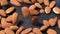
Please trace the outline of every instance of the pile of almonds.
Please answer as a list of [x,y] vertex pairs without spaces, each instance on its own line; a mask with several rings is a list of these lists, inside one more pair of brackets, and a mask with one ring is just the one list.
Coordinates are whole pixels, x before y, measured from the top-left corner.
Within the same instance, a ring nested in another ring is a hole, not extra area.
[[[12,13],[15,10],[15,7],[14,6],[22,6],[22,4],[21,3],[27,3],[27,4],[30,4],[30,6],[28,7],[27,6],[23,6],[21,9],[24,18],[27,18],[28,16],[34,16],[34,17],[32,17],[32,19],[31,19],[33,23],[37,23],[38,22],[38,18],[36,17],[36,15],[39,15],[39,14],[44,14],[45,12],[46,14],[50,14],[52,9],[53,9],[53,11],[55,14],[60,14],[60,8],[57,7],[54,7],[56,5],[56,1],[55,0],[53,0],[51,2],[49,2],[50,0],[11,0],[9,1],[11,3],[11,5],[14,5],[5,10],[2,9],[0,9],[0,14],[1,16],[0,16],[0,21],[1,21],[0,28],[2,28],[2,29],[0,29],[0,34],[43,34],[42,31],[46,31],[47,32],[47,34],[57,34],[57,32],[54,30],[48,27],[52,27],[56,25],[56,23],[58,21],[58,27],[60,29],[60,19],[58,20],[58,18],[57,17],[51,18],[49,20],[44,20],[42,21],[43,22],[43,26],[39,28],[36,27],[36,28],[33,28],[31,27],[26,29],[23,26],[19,27],[15,25],[17,22],[18,21],[19,14],[17,13],[17,11],[15,11],[14,13]],[[0,5],[2,7],[8,5],[9,3],[8,3],[8,0],[0,0]],[[42,4],[44,4],[45,5],[45,9],[43,9]],[[8,14],[12,13],[11,15],[7,16]],[[38,8],[39,9],[39,11],[35,9]],[[16,33],[14,31],[16,31]],[[35,16],[34,15],[35,15]],[[7,17],[6,16],[7,16]],[[5,17],[6,17],[6,18]],[[46,30],[47,30],[47,31]]]

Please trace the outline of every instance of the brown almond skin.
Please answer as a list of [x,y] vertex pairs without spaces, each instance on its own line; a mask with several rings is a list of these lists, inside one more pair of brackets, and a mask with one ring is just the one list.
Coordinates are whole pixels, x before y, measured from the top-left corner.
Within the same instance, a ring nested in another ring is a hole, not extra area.
[[4,10],[2,9],[0,9],[0,15],[5,16],[6,16],[6,14]]
[[8,5],[8,1],[6,0],[0,0],[1,6],[5,6]]
[[44,13],[44,9],[42,9],[39,11],[42,15]]
[[20,34],[24,29],[24,27],[22,25],[16,32],[16,34]]
[[23,2],[23,0],[16,0],[19,2]]
[[34,5],[39,8],[43,8],[42,7],[39,3],[35,3]]
[[31,0],[32,3],[36,3],[36,0]]
[[36,0],[41,4],[42,4],[44,0]]
[[32,28],[28,28],[24,30],[20,33],[23,34],[27,34],[32,31]]
[[53,1],[49,4],[50,8],[53,8],[55,6],[56,2],[57,1]]
[[5,33],[8,34],[15,34],[11,29],[7,28],[5,28]]
[[12,12],[15,8],[16,7],[11,6],[13,7],[11,7],[6,10],[6,14],[8,14]]
[[15,24],[18,20],[18,13],[16,11],[14,14],[13,12],[12,19],[12,23]]
[[28,34],[36,34],[32,32],[31,32]]
[[2,30],[1,29],[0,34],[5,34],[5,32],[6,31]]
[[28,4],[32,4],[32,2],[28,0],[23,0],[23,2]]
[[2,19],[1,15],[0,17],[0,21]]
[[47,34],[57,34],[57,32],[56,31],[52,29],[48,29],[47,32]]
[[58,21],[58,27],[60,30],[60,18]]
[[21,6],[21,4],[16,0],[10,0],[10,3],[15,6]]
[[30,15],[38,15],[39,13],[37,10],[33,9],[30,10]]
[[25,18],[29,16],[29,11],[28,7],[22,7],[21,10],[24,17]]
[[40,28],[33,28],[33,32],[36,34],[42,34],[42,32],[38,29]]
[[53,17],[55,18],[50,18],[49,21],[50,26],[55,26],[56,25],[57,17]]
[[35,5],[31,5],[29,8],[29,10],[34,9],[37,7]]
[[46,6],[45,9],[45,13],[48,14],[51,12],[51,8],[48,6]]
[[49,4],[49,0],[44,0],[44,4],[48,6]]
[[9,28],[12,30],[17,30],[18,28],[18,26],[10,26]]

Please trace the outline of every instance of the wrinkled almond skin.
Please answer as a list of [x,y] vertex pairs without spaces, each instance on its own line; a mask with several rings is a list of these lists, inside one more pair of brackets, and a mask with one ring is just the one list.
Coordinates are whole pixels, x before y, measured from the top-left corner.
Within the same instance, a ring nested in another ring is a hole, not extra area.
[[23,0],[23,2],[28,4],[32,4],[33,3],[29,0]]
[[42,15],[44,13],[44,9],[42,9],[39,11]]
[[58,21],[58,27],[60,30],[60,18]]
[[0,15],[5,16],[6,16],[6,14],[4,10],[2,9],[0,9]]
[[48,29],[47,32],[47,34],[57,34],[57,32],[56,31],[52,29]]
[[21,6],[21,4],[16,0],[10,0],[10,3],[15,6]]
[[58,7],[54,7],[53,10],[54,13],[56,14],[60,14],[60,9]]
[[16,7],[11,7],[6,10],[6,14],[8,14],[12,12],[15,8]]
[[48,6],[46,7],[45,8],[45,13],[48,14],[51,12],[51,8]]
[[31,5],[29,8],[29,10],[34,9],[37,7],[35,5]]
[[28,28],[24,30],[20,33],[23,34],[27,34],[32,31],[32,28]]
[[8,4],[7,0],[0,0],[1,6],[6,6]]
[[33,32],[36,34],[42,34],[42,32],[38,29],[40,28],[33,28]]
[[56,2],[57,1],[53,1],[49,4],[50,8],[53,8],[55,6]]
[[24,17],[25,18],[29,16],[29,11],[28,7],[22,7],[22,9],[21,10]]
[[36,3],[36,0],[30,0],[33,2],[31,3]]
[[10,26],[9,28],[12,30],[17,30],[18,28],[18,26]]
[[49,4],[49,0],[44,0],[44,4],[48,6]]
[[5,32],[6,31],[2,30],[1,29],[0,34],[5,34]]
[[43,0],[37,0],[40,4],[43,3]]
[[32,32],[31,32],[28,34],[36,34]]
[[39,3],[35,3],[34,5],[39,8],[43,8],[42,7]]
[[55,26],[56,25],[57,17],[53,17],[55,18],[50,18],[49,21],[50,26]]
[[16,0],[19,2],[23,2],[23,0]]
[[13,12],[12,19],[12,23],[15,24],[16,24],[16,23],[18,20],[18,13],[16,11],[14,14]]
[[43,25],[40,29],[40,31],[45,31],[48,27],[49,26]]
[[37,10],[33,9],[30,10],[30,15],[38,15],[39,13]]
[[15,34],[11,29],[7,28],[5,28],[5,33],[8,34]]
[[20,34],[24,29],[24,27],[22,25],[16,32],[16,34]]

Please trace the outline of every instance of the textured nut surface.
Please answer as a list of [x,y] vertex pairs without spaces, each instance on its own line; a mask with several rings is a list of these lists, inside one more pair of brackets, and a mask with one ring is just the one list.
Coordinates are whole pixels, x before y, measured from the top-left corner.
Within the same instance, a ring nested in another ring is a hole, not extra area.
[[5,33],[8,34],[15,34],[11,29],[7,28],[5,28]]
[[60,30],[60,18],[58,21],[58,27]]
[[57,34],[57,32],[56,31],[52,29],[48,29],[47,32],[47,34]]
[[27,34],[32,31],[32,28],[28,28],[24,30],[20,33],[23,34]]
[[16,32],[16,34],[20,34],[24,29],[24,27],[22,25]]
[[33,28],[33,32],[36,34],[42,34],[42,32],[38,29],[40,28]]
[[21,6],[21,4],[16,0],[10,0],[10,3],[13,5],[17,6]]
[[54,13],[59,14],[60,14],[60,9],[58,7],[54,7],[53,10]]
[[44,8],[46,9],[45,10],[46,14],[49,14],[51,12],[51,8],[48,6]]
[[4,10],[2,9],[0,9],[0,15],[5,16],[6,16],[6,14]]
[[43,3],[44,0],[37,0],[40,4]]
[[53,8],[55,6],[56,2],[57,1],[53,1],[49,4],[50,8]]
[[49,5],[49,0],[44,0],[44,4],[47,5]]
[[39,11],[42,15],[44,13],[44,9],[42,9]]
[[6,14],[8,14],[12,12],[15,8],[16,7],[11,7],[6,10]]
[[28,7],[22,7],[22,9],[21,10],[24,17],[25,18],[29,16],[29,11]]

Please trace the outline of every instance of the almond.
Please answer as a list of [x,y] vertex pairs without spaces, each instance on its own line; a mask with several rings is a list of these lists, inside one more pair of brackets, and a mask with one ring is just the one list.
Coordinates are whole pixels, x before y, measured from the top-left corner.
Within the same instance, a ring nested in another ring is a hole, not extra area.
[[50,18],[49,21],[50,26],[55,26],[56,25],[57,17],[53,18]]
[[6,6],[8,4],[7,0],[2,0],[0,1],[1,5],[2,6]]
[[51,12],[51,8],[48,6],[44,8],[46,9],[45,10],[46,14],[49,14]]
[[31,5],[29,8],[29,10],[34,9],[37,7],[35,5]]
[[24,29],[24,27],[22,25],[16,32],[16,34],[20,34]]
[[35,3],[34,5],[39,8],[43,8],[42,7],[39,3]]
[[24,30],[20,33],[23,34],[27,34],[32,31],[32,28],[28,28]]
[[54,7],[53,10],[54,13],[59,14],[60,14],[60,9],[58,7]]
[[11,29],[7,28],[5,28],[5,30],[6,34],[15,34]]
[[33,2],[31,3],[36,3],[36,0],[30,0]]
[[10,26],[9,28],[12,30],[17,30],[18,28],[18,26]]
[[33,3],[29,0],[23,0],[24,3],[32,4]]
[[6,14],[3,9],[0,9],[0,15],[5,16],[6,16]]
[[15,8],[16,7],[11,7],[6,10],[6,14],[8,14],[12,12]]
[[24,17],[25,18],[29,16],[29,11],[28,7],[22,7],[22,9],[21,10]]
[[42,34],[42,32],[38,29],[40,28],[33,28],[33,32],[36,34]]
[[36,34],[32,32],[31,32],[28,34]]
[[58,21],[58,27],[60,30],[60,18]]
[[16,11],[14,14],[13,12],[12,19],[12,23],[15,24],[18,20],[18,13]]
[[40,4],[43,3],[43,0],[37,0]]
[[49,4],[50,8],[53,8],[55,6],[56,2],[57,1],[53,1]]
[[48,6],[49,4],[49,0],[44,0],[44,4]]
[[44,13],[44,9],[41,9],[40,12],[42,15]]
[[1,15],[0,17],[0,21],[2,19]]
[[56,31],[52,29],[48,29],[47,32],[47,34],[57,34],[57,32]]
[[30,10],[30,15],[38,15],[39,13],[37,10],[33,9]]
[[10,0],[10,3],[13,5],[17,6],[21,6],[21,4],[16,0]]
[[23,2],[23,0],[16,0],[19,2]]
[[5,32],[6,31],[2,30],[1,29],[0,34],[5,34]]

